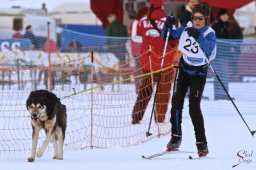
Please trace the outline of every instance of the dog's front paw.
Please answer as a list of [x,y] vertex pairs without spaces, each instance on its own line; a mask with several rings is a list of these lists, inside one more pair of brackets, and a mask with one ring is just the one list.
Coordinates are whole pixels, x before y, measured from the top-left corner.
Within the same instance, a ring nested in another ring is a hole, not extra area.
[[35,158],[34,157],[30,157],[26,160],[29,162],[34,162]]
[[43,153],[43,152],[40,148],[39,150],[36,154],[36,155],[38,158],[42,157]]
[[55,156],[52,158],[58,160],[63,160],[63,157]]

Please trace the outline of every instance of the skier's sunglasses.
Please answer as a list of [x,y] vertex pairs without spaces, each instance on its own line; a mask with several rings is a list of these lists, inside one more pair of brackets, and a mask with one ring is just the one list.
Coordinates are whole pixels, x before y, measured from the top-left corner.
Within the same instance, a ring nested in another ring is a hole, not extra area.
[[203,16],[200,17],[194,16],[192,18],[193,22],[194,21],[198,20],[201,21],[205,20],[207,18]]

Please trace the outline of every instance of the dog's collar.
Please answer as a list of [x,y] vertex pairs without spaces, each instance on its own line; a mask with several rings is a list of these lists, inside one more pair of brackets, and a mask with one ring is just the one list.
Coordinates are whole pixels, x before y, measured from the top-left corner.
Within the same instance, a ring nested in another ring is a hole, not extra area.
[[32,118],[31,116],[31,120],[36,123],[41,122],[39,123],[43,124],[47,121],[52,119],[57,115],[53,115],[49,117],[48,116],[46,120],[41,120],[40,117],[35,119],[36,118]]
[[41,119],[32,119],[33,122],[37,123],[41,123],[41,125],[43,121],[39,120]]
[[33,118],[31,115],[31,119],[36,122],[37,121],[38,121],[40,117],[36,118]]

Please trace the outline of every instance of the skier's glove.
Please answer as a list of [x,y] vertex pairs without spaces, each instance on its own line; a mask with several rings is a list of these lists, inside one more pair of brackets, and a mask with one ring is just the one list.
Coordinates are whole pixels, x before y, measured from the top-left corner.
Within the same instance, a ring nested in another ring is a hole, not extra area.
[[174,16],[167,16],[166,21],[162,30],[161,35],[163,40],[166,40],[168,30],[169,32],[170,30],[170,34],[168,40],[172,40],[171,32],[173,25],[175,25],[176,20]]
[[176,20],[174,16],[167,16],[165,24],[168,29],[173,27],[173,25],[175,25]]
[[198,40],[200,33],[196,28],[193,27],[189,27],[184,30],[187,31],[188,35],[191,36],[196,40]]

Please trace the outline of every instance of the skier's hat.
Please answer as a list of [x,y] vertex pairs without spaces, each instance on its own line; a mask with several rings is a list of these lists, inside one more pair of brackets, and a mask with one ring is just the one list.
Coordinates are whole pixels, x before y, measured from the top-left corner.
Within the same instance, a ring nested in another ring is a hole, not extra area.
[[205,17],[210,17],[210,9],[208,5],[209,4],[203,3],[198,3],[200,4],[196,4],[192,10],[192,17],[193,17],[195,13],[200,13]]

